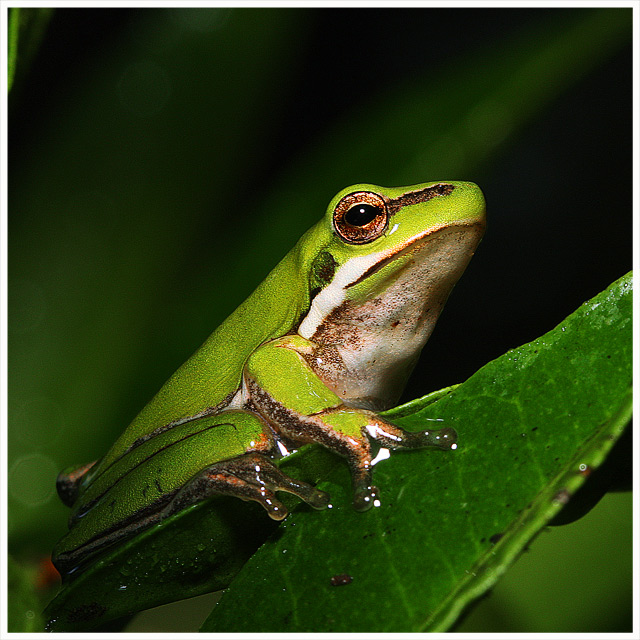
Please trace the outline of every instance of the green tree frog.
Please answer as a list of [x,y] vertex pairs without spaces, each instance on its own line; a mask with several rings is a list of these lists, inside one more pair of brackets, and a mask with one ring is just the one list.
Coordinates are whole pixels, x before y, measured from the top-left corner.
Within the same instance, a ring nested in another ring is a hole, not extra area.
[[285,475],[273,462],[306,443],[317,443],[346,458],[352,476],[354,508],[362,512],[378,501],[378,491],[371,478],[375,445],[395,450],[422,447],[455,448],[456,432],[450,428],[409,433],[377,415],[395,403],[452,289],[474,253],[485,229],[485,201],[479,188],[470,182],[438,181],[395,189],[361,183],[344,189],[332,199],[323,218],[312,227],[257,288],[163,385],[100,461],[60,473],[57,484],[60,497],[71,509],[68,533],[58,543],[53,554],[55,565],[65,574],[103,549],[210,495],[225,494],[259,502],[273,519],[280,520],[288,513],[275,492],[291,492],[317,510],[329,506],[329,494]]

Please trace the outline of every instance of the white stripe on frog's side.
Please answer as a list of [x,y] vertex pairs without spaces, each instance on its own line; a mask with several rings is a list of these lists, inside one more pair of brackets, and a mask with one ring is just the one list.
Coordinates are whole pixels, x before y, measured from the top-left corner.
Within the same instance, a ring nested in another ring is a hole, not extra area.
[[372,254],[351,258],[337,270],[331,283],[316,295],[307,314],[298,329],[298,334],[307,339],[311,339],[326,317],[346,299],[346,288],[357,280],[369,269],[385,258],[385,252],[378,252]]

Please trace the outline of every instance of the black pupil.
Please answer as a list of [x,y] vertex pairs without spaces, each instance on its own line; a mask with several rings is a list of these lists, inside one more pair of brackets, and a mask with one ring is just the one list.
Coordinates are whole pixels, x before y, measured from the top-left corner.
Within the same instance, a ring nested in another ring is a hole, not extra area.
[[379,214],[379,210],[378,208],[368,204],[358,204],[350,208],[345,215],[345,221],[352,226],[361,227],[366,225],[376,218]]

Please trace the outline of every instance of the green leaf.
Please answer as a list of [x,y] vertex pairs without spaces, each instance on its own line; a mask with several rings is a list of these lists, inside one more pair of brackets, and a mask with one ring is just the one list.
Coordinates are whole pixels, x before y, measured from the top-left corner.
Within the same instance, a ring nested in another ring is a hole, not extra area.
[[7,87],[8,93],[12,89],[16,75],[24,75],[33,61],[54,11],[54,8],[23,8],[16,7],[9,9],[7,62],[8,66]]
[[12,8],[9,13],[8,36],[8,56],[7,60],[8,66],[8,74],[7,83],[8,91],[10,91],[12,86],[15,73],[17,59],[20,12],[20,8]]
[[[334,509],[321,513],[295,512],[246,564],[201,629],[210,632],[418,632],[447,630],[469,603],[490,589],[537,533],[554,517],[600,464],[623,431],[631,415],[631,312],[632,282],[630,273],[581,307],[549,333],[489,363],[461,385],[434,402],[415,402],[388,413],[397,423],[409,428],[423,427],[426,419],[438,419],[458,429],[460,448],[454,453],[420,451],[395,455],[377,468],[375,478],[382,491],[382,506],[363,515],[350,510],[348,481],[344,468],[336,469],[320,487],[333,493]],[[351,577],[350,585],[332,586],[331,577],[345,574]]]
[[108,621],[158,605],[226,587],[263,540],[278,526],[257,504],[246,504],[236,499],[221,497],[187,508],[166,521],[147,530],[104,556],[73,581],[67,584],[47,608],[45,615],[49,621],[47,630],[56,632],[89,630]]

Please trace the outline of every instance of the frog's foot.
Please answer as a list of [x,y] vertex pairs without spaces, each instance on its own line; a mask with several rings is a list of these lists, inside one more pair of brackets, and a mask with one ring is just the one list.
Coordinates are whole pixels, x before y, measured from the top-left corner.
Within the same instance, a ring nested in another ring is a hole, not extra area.
[[388,422],[375,418],[364,428],[367,433],[384,447],[392,449],[407,449],[431,447],[446,450],[452,450],[457,448],[457,432],[451,427],[414,432],[409,432]]
[[352,503],[355,510],[361,512],[369,510],[373,506],[379,506],[380,504],[378,489],[376,486],[370,485],[364,485],[366,486],[361,486],[355,489],[353,501]]
[[[429,447],[434,447],[446,450],[455,449],[457,436],[455,429],[447,428],[417,432],[409,432],[388,422],[382,420],[373,414],[369,414],[369,420],[362,430],[383,447],[391,449],[409,449]],[[359,511],[365,511],[374,506],[379,506],[380,502],[377,487],[371,484],[372,462],[371,450],[366,438],[364,442],[353,440],[353,445],[345,454],[349,461],[354,488],[353,508]]]
[[232,495],[245,500],[252,500],[260,503],[274,520],[281,520],[289,514],[284,504],[275,496],[275,491],[283,491],[294,494],[316,509],[325,509],[329,504],[330,498],[328,494],[306,483],[297,481],[284,474],[265,456],[255,453],[249,453],[244,455],[217,463],[206,468],[198,474],[182,488],[166,509],[165,517],[180,510],[189,505],[215,494]]

